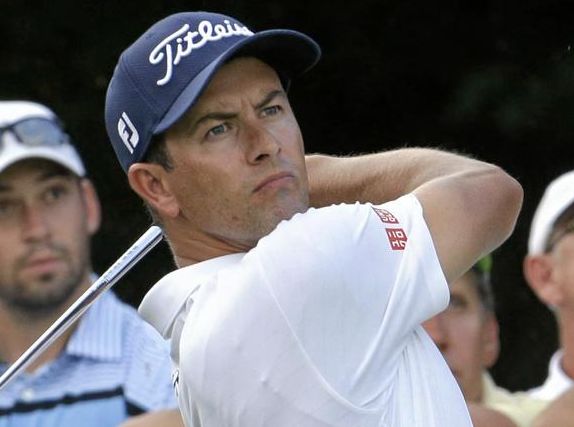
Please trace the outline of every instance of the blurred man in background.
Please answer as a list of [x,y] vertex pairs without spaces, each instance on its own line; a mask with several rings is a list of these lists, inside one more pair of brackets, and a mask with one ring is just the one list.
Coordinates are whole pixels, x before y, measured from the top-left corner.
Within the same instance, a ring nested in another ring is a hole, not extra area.
[[555,178],[547,187],[534,214],[531,226],[528,244],[528,253],[524,260],[523,269],[526,280],[537,297],[552,310],[557,320],[560,346],[550,360],[547,379],[539,386],[529,391],[532,396],[553,402],[534,424],[538,427],[547,426],[574,426],[574,339],[574,171],[569,171]]
[[547,402],[530,397],[525,393],[512,393],[496,385],[488,372],[489,368],[493,366],[499,356],[499,328],[494,309],[494,301],[490,279],[492,259],[490,255],[483,258],[452,285],[449,307],[423,324],[425,328],[440,349],[457,380],[468,404],[475,427],[485,426],[496,427],[523,427],[530,426],[534,418],[545,406]]
[[[5,101],[0,104],[0,373],[6,370],[90,285],[94,279],[90,257],[90,238],[100,227],[100,205],[93,184],[86,178],[84,165],[54,113],[43,105],[20,101]],[[0,392],[0,426],[114,427],[131,416],[152,410],[176,407],[176,402],[170,378],[170,361],[166,343],[146,324],[140,319],[134,309],[123,303],[109,291],[96,301],[73,327],[69,329],[30,366],[27,371],[16,377]]]
[[531,226],[528,244],[528,253],[524,260],[523,268],[526,280],[538,298],[552,310],[556,317],[558,324],[560,346],[551,359],[547,378],[542,385],[530,391],[533,396],[547,400],[555,399],[574,385],[574,184],[574,170],[558,177],[548,185],[535,212]]

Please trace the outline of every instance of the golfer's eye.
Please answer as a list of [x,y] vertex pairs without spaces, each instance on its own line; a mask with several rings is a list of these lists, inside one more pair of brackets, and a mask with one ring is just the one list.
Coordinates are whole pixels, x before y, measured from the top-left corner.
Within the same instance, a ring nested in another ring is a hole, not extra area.
[[213,136],[218,136],[223,134],[228,130],[228,126],[226,123],[222,123],[212,128],[208,131],[207,135],[208,137]]
[[274,116],[281,112],[282,108],[281,106],[277,105],[273,105],[271,106],[266,107],[262,110],[262,114],[264,117],[273,116]]

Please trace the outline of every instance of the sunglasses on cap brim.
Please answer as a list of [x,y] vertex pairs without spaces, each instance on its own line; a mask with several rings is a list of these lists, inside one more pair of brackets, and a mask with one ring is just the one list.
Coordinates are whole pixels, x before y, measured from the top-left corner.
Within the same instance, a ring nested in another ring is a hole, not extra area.
[[29,117],[8,125],[0,127],[0,137],[6,132],[12,133],[20,144],[33,147],[42,146],[58,146],[69,142],[69,137],[64,131],[58,120],[54,119],[39,117]]

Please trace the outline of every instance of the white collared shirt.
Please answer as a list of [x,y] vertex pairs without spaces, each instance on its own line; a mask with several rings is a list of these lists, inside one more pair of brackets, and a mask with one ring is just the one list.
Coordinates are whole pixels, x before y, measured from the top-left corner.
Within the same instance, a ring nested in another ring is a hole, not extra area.
[[440,353],[420,324],[445,308],[448,304],[449,292],[417,199],[411,195],[377,207],[357,204],[314,209],[283,222],[248,253],[225,256],[172,272],[155,285],[142,302],[140,313],[166,337],[172,339],[172,358],[176,366],[180,408],[188,427],[424,427],[470,426],[471,422],[460,390]]

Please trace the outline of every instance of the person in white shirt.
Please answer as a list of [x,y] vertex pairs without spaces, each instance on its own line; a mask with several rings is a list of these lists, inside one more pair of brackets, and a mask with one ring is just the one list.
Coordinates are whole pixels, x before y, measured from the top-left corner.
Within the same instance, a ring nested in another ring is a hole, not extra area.
[[500,168],[480,161],[433,149],[414,148],[347,158],[304,154],[303,139],[286,94],[290,81],[317,63],[320,48],[308,36],[289,30],[269,30],[255,33],[232,17],[206,12],[186,12],[169,16],[153,25],[122,54],[109,85],[106,101],[106,126],[110,140],[132,187],[146,202],[155,221],[162,226],[179,269],[160,280],[145,297],[139,311],[171,343],[180,410],[187,426],[361,427],[374,426],[471,426],[462,394],[441,355],[420,324],[446,307],[449,296],[447,284],[467,270],[479,257],[501,244],[511,234],[522,203],[522,187]]
[[523,265],[524,276],[537,297],[551,309],[556,317],[558,324],[560,347],[551,358],[547,378],[543,384],[529,391],[535,397],[546,400],[553,400],[574,386],[574,171],[569,171],[555,178],[547,187],[533,216],[528,243],[528,253],[525,257]]

